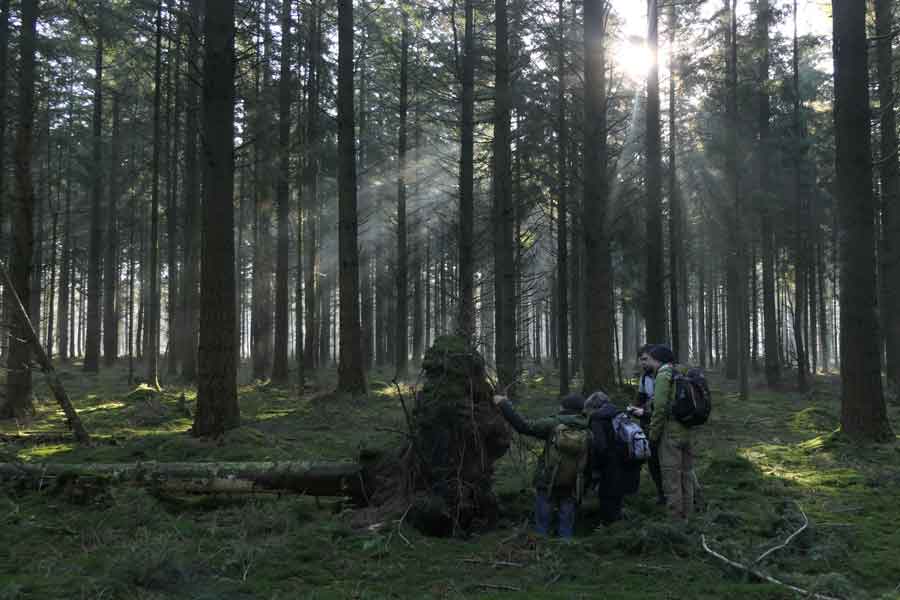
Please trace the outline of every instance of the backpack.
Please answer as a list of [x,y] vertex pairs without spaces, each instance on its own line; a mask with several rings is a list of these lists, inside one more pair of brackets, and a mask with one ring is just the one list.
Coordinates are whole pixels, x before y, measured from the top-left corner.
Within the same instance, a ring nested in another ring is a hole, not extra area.
[[705,376],[700,368],[691,368],[685,374],[673,373],[674,398],[672,403],[671,414],[678,422],[687,427],[692,427],[704,424],[708,419],[711,412],[711,394]]
[[639,463],[649,460],[651,453],[649,442],[643,430],[640,425],[631,420],[627,413],[621,412],[616,415],[612,420],[612,426],[617,442],[625,449],[625,458],[626,462]]
[[576,499],[580,500],[584,490],[584,476],[588,462],[589,454],[593,436],[589,429],[559,423],[554,430],[548,442],[546,457],[546,467],[551,475],[549,482],[550,488],[573,488]]

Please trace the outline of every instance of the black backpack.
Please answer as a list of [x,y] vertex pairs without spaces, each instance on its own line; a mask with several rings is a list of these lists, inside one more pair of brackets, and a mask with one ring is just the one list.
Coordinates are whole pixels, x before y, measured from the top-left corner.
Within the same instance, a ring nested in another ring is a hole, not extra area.
[[674,398],[672,404],[672,415],[678,422],[687,427],[693,427],[706,423],[711,412],[711,394],[705,376],[700,368],[691,368],[684,375],[676,372],[673,375]]

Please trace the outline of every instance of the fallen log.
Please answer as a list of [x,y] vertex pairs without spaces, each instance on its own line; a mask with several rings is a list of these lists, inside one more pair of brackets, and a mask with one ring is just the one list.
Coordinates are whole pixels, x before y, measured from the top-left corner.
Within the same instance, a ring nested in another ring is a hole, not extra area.
[[83,478],[148,487],[167,492],[178,493],[210,494],[284,492],[318,496],[349,497],[360,504],[367,503],[366,475],[364,467],[357,463],[346,462],[334,463],[315,463],[305,461],[301,462],[193,463],[180,462],[176,463],[151,462],[96,464],[36,463],[0,463],[0,482],[32,482],[43,488],[55,481],[70,481]]

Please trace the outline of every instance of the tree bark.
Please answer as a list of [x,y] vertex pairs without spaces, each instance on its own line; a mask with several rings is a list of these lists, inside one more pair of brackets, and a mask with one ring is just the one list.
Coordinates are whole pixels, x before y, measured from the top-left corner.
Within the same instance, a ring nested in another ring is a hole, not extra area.
[[289,288],[288,283],[289,269],[290,169],[290,145],[291,85],[290,54],[292,41],[291,20],[291,0],[282,0],[281,29],[282,36],[280,62],[279,85],[279,164],[277,186],[277,220],[278,232],[277,237],[274,350],[272,374],[272,381],[282,384],[288,382],[289,372],[288,364],[289,326]]
[[200,53],[200,0],[189,0],[189,12],[187,74],[185,85],[185,144],[183,202],[185,219],[183,231],[183,242],[184,262],[181,293],[182,307],[180,342],[182,349],[182,378],[188,382],[196,381],[197,374],[197,345],[199,296],[197,283],[200,265],[200,212],[201,204],[197,141],[198,131],[199,103],[198,95],[202,74],[199,69]]
[[809,216],[809,200],[805,178],[805,133],[801,113],[801,103],[799,81],[799,41],[797,33],[797,0],[794,1],[793,72],[793,130],[796,147],[792,154],[794,158],[793,185],[795,207],[794,236],[794,298],[793,331],[797,363],[798,391],[805,392],[808,388],[808,364],[806,326],[807,287],[808,271],[808,243],[806,237],[806,223]]
[[251,351],[252,373],[254,379],[263,380],[269,376],[272,359],[273,335],[273,298],[272,279],[273,275],[271,227],[273,203],[272,153],[270,143],[261,142],[271,134],[273,126],[271,112],[271,71],[272,43],[269,22],[269,5],[267,0],[264,4],[260,35],[263,41],[263,55],[258,60],[258,69],[262,69],[262,86],[257,88],[256,103],[257,117],[255,125],[255,134],[262,141],[253,147],[256,157],[253,195],[255,199],[254,223]]
[[236,60],[234,50],[234,2],[222,0],[208,3],[206,7],[203,104],[203,165],[205,197],[203,208],[203,224],[204,230],[202,258],[200,335],[198,358],[199,367],[197,405],[192,432],[197,436],[215,436],[241,424],[236,382],[237,358],[234,229],[233,197],[234,189],[234,80]]
[[105,365],[111,366],[115,363],[118,353],[118,325],[119,317],[116,299],[118,291],[118,217],[119,183],[119,170],[121,147],[120,120],[120,93],[114,91],[113,96],[112,116],[113,120],[109,176],[109,199],[106,229],[106,238],[104,266],[104,308],[103,313],[104,321],[103,340]]
[[669,341],[665,326],[665,304],[663,264],[663,242],[661,192],[662,183],[661,170],[660,105],[658,71],[658,0],[647,0],[648,16],[648,44],[651,55],[651,65],[648,72],[647,83],[646,131],[646,217],[647,255],[645,301],[645,314],[648,342],[657,344]]
[[[166,66],[166,133],[165,137],[167,196],[166,204],[167,244],[167,324],[166,372],[171,378],[177,374],[179,362],[182,358],[183,348],[178,342],[179,296],[179,272],[177,235],[178,211],[178,181],[179,171],[178,164],[181,138],[180,131],[182,104],[181,66],[182,62],[182,39],[184,35],[184,20],[179,18],[176,25],[174,50],[170,38],[168,44],[167,56],[174,53],[174,59],[168,56]],[[175,0],[167,0],[167,7],[170,17],[176,12]]]
[[396,276],[397,295],[396,322],[396,348],[394,364],[396,376],[403,377],[407,376],[408,356],[408,298],[409,292],[408,275],[409,257],[407,241],[408,237],[407,224],[407,152],[409,99],[408,95],[409,15],[410,6],[407,0],[400,4],[402,24],[400,58],[399,120],[398,143],[397,216],[397,253]]
[[[10,0],[0,0],[0,232],[5,225],[6,217],[6,160],[6,129],[8,117],[7,110],[7,68],[9,37]],[[7,256],[7,240],[0,236],[0,256]],[[0,308],[0,317],[2,317],[2,308]]]
[[[5,289],[5,306],[13,307],[15,291],[21,293],[23,297],[29,297],[33,239],[33,215],[34,197],[31,166],[34,117],[34,95],[37,0],[23,0],[21,6],[20,62],[19,81],[19,116],[16,133],[14,160],[15,193],[11,213],[11,272],[10,280]],[[0,401],[0,418],[22,418],[33,411],[31,371],[29,367],[30,349],[27,342],[28,330],[20,318],[17,323],[10,327],[7,363],[7,381],[5,402]]]
[[473,0],[464,0],[465,23],[461,73],[462,99],[460,130],[461,146],[460,151],[459,250],[459,261],[460,277],[459,286],[460,302],[459,329],[464,338],[472,340],[475,333],[474,276],[474,78],[476,58],[474,44],[474,11]]
[[[676,109],[676,80],[675,43],[677,27],[677,14],[674,2],[669,9],[669,99],[668,167],[669,221],[669,279],[671,334],[672,348],[675,356],[685,363],[689,361],[688,337],[687,296],[685,255],[683,240],[683,219],[682,202],[677,178],[676,157],[677,132]],[[657,110],[659,110],[658,88],[657,84]],[[655,30],[652,38],[657,38]],[[656,0],[649,0],[655,4]],[[657,45],[654,40],[653,47]]]
[[162,0],[157,0],[156,41],[154,75],[153,137],[152,184],[149,247],[149,287],[147,301],[147,317],[145,321],[146,374],[149,385],[159,389],[158,373],[160,296],[159,275],[159,211],[161,136],[161,90],[162,14]]
[[319,0],[311,0],[309,16],[310,43],[309,62],[307,72],[306,155],[305,166],[306,178],[303,194],[304,209],[303,240],[306,259],[304,274],[305,327],[304,332],[304,369],[311,372],[317,365],[317,355],[319,331],[319,262],[318,243],[316,227],[319,213],[318,182],[319,171],[320,133],[319,123],[320,115],[320,81],[322,36]]
[[558,201],[557,208],[557,257],[556,282],[556,334],[557,346],[556,355],[559,366],[559,393],[561,397],[569,393],[570,376],[569,369],[569,306],[568,289],[569,285],[568,228],[568,128],[566,118],[566,83],[565,79],[568,75],[565,48],[566,22],[563,0],[558,0],[559,47],[557,61],[558,97],[557,133],[558,137],[557,152]]
[[764,367],[767,385],[773,387],[779,384],[781,376],[781,366],[778,349],[778,325],[776,316],[775,267],[775,250],[773,226],[773,204],[775,200],[769,168],[770,137],[769,58],[769,25],[771,18],[769,0],[759,0],[758,15],[757,19],[760,51],[759,115],[758,113],[759,140],[758,153],[760,186],[763,196],[761,215],[762,292],[763,300],[763,323]]
[[865,27],[866,5],[856,0],[833,0],[836,170],[837,207],[840,242],[840,309],[842,402],[841,421],[843,431],[852,438],[881,440],[894,439],[887,418],[881,380],[881,357],[876,312],[875,254],[873,240],[875,236],[870,137],[870,115],[867,58],[868,45]]
[[585,330],[583,372],[585,393],[601,389],[610,389],[614,382],[611,345],[613,316],[610,304],[612,281],[610,242],[607,227],[608,182],[607,175],[606,60],[604,46],[606,31],[607,3],[600,0],[585,0],[584,12],[585,30],[585,112],[583,217],[585,274],[583,289],[587,319]]
[[881,245],[879,254],[881,273],[879,280],[881,284],[881,301],[880,312],[886,352],[886,372],[889,385],[900,386],[900,319],[893,308],[900,297],[900,210],[897,205],[900,200],[900,173],[897,155],[897,129],[894,94],[892,45],[894,40],[893,0],[875,0],[878,80],[881,141],[880,147],[881,203]]
[[[333,463],[292,462],[198,463],[172,463],[140,462],[136,463],[79,464],[55,463],[32,464],[16,463],[0,463],[0,481],[17,481],[38,479],[71,478],[98,478],[114,482],[156,487],[166,492],[207,494],[240,493],[292,492],[313,496],[349,496],[362,504],[373,490],[365,488],[365,475],[362,465],[353,462]],[[211,3],[209,13],[215,12]]]
[[506,0],[495,0],[495,20],[496,34],[493,169],[494,284],[495,344],[498,385],[505,387],[513,383],[516,377],[517,350],[516,345],[516,312],[515,281],[516,273],[514,255],[512,177],[509,159],[511,151],[510,117],[512,101],[510,85],[509,30]]
[[103,83],[104,19],[102,2],[98,0],[96,4],[97,25],[95,47],[95,75],[94,79],[92,161],[98,168],[93,172],[92,185],[89,249],[86,346],[83,367],[83,371],[95,373],[99,371],[99,358],[101,339],[101,304],[102,235],[103,225],[102,216],[103,170],[101,164],[103,99],[102,90]]
[[338,176],[339,218],[340,350],[338,370],[338,390],[355,394],[365,394],[367,390],[362,353],[359,307],[359,269],[355,134],[353,63],[354,33],[353,0],[338,0],[338,40],[339,44],[338,69]]

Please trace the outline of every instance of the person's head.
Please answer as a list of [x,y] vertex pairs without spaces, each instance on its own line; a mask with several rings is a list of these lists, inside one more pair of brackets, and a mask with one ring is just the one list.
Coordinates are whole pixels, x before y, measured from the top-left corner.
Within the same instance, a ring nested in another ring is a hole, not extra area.
[[570,413],[580,413],[584,409],[585,401],[584,397],[580,394],[576,392],[575,393],[571,393],[562,398],[560,402],[560,406],[561,412]]
[[650,343],[646,343],[640,348],[637,353],[637,357],[640,368],[646,373],[652,373],[652,369],[647,363],[645,359],[645,354],[647,357],[649,356],[648,351],[655,345]]
[[599,409],[606,404],[610,402],[608,395],[602,391],[596,391],[590,395],[584,403],[584,413],[589,414]]
[[663,344],[658,344],[653,346],[644,353],[641,358],[642,365],[646,365],[655,372],[663,365],[676,362],[674,354],[670,348]]

